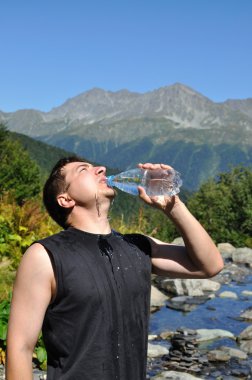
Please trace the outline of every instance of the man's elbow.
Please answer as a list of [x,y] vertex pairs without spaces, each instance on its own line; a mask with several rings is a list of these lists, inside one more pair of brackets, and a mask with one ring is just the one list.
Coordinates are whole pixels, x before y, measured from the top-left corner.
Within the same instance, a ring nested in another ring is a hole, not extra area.
[[206,268],[206,270],[204,272],[205,278],[211,278],[215,276],[223,270],[224,266],[224,262],[222,258],[220,256],[220,259],[213,264],[210,268]]

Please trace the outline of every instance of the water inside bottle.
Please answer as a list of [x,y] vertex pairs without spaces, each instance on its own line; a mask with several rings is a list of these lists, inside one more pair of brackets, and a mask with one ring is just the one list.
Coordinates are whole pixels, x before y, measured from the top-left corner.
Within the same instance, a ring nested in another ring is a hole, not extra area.
[[112,175],[107,177],[107,182],[108,186],[112,187],[116,187],[121,190],[133,195],[138,195],[138,188],[142,183],[142,176],[144,171],[139,169],[134,169],[129,171],[123,172],[117,175]]
[[150,196],[163,195],[171,196],[177,194],[182,183],[180,179],[179,173],[172,169],[165,170],[163,169],[159,169],[155,170],[149,170],[145,172],[143,179],[143,185],[147,194]]
[[180,174],[173,169],[163,170],[165,169],[146,170],[137,168],[131,170],[107,177],[107,182],[108,186],[114,187],[114,186],[121,190],[134,195],[138,195],[138,186],[143,186],[146,192],[149,196],[164,195],[171,196],[177,194],[182,183],[180,178]]

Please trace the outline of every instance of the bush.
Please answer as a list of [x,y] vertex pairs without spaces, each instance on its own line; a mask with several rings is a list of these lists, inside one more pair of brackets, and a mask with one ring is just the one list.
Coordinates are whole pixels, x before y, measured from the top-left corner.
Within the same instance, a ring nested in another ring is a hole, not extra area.
[[1,199],[0,206],[0,262],[4,259],[10,260],[11,265],[14,270],[18,265],[23,254],[30,245],[35,241],[50,235],[56,232],[60,229],[42,208],[40,200],[29,200],[22,205],[17,205],[13,199],[7,194]]
[[9,133],[3,125],[0,125],[0,195],[2,195],[6,192],[11,193],[18,204],[21,204],[25,201],[39,194],[41,189],[40,170],[36,163],[32,160],[29,155],[18,141],[14,140],[9,137]]
[[252,169],[238,166],[234,168],[229,172],[220,174],[216,181],[212,180],[207,181],[188,201],[188,206],[196,217],[204,226],[217,243],[224,242],[228,242],[236,246],[247,246],[252,248],[251,231],[252,233]]

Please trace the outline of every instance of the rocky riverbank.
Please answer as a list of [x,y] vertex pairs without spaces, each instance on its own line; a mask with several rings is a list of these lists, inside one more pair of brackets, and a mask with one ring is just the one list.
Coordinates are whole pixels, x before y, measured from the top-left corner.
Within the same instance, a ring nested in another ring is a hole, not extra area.
[[[221,380],[244,379],[252,379],[252,265],[252,249],[246,248],[235,248],[229,244],[220,244],[219,248],[225,261],[225,267],[221,273],[209,280],[174,280],[158,277],[153,277],[153,286],[151,307],[153,312],[150,322],[150,332],[155,333],[150,337],[148,359],[149,363],[148,372],[148,378],[153,380],[174,379],[178,380],[203,379],[217,379]],[[184,244],[180,238],[176,243]]]
[[[196,379],[223,380],[252,379],[252,249],[246,248],[235,248],[231,245],[225,243],[218,246],[225,261],[225,267],[221,273],[211,279],[197,280],[174,280],[153,276],[151,299],[151,307],[150,330],[148,350],[148,371],[147,379],[158,380],[192,380]],[[34,380],[43,380],[47,377],[44,372],[34,369]],[[4,380],[4,368],[0,366],[0,380]],[[182,239],[177,239],[174,243],[183,244]]]

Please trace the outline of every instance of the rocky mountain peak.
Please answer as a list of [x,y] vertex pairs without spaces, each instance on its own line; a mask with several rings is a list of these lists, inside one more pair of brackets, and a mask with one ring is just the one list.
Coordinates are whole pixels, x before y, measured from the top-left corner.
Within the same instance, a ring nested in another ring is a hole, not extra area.
[[230,108],[236,111],[238,110],[239,111],[243,113],[252,118],[252,98],[249,98],[245,99],[229,99],[223,103],[222,104],[228,105]]
[[[252,100],[240,101],[227,101],[223,103],[216,103],[193,89],[181,83],[175,83],[175,84],[159,88],[149,92],[141,93],[131,92],[125,89],[117,91],[109,91],[99,88],[94,88],[69,99],[59,107],[53,108],[50,112],[46,113],[32,110],[23,110],[8,114],[0,114],[0,119],[7,121],[9,127],[13,130],[26,132],[25,125],[29,127],[29,134],[35,136],[47,133],[50,127],[52,134],[67,128],[70,131],[73,125],[79,124],[86,125],[96,124],[103,125],[109,125],[126,121],[131,121],[147,119],[156,123],[160,120],[166,120],[172,125],[177,128],[194,128],[198,129],[221,128],[225,128],[231,125],[233,126],[252,129]],[[43,123],[43,130],[40,129]]]

